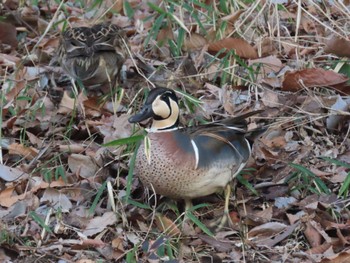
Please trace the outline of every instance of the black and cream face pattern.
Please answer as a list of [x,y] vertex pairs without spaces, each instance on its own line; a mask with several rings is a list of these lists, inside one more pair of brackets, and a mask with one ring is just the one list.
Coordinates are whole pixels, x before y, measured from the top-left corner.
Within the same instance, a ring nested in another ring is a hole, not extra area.
[[144,105],[140,111],[129,119],[130,123],[140,122],[150,118],[152,119],[152,124],[149,130],[151,132],[163,131],[165,130],[174,129],[178,127],[179,119],[179,110],[178,101],[175,93],[173,90],[165,88],[158,87],[150,91],[149,95]]
[[151,94],[147,100],[151,105],[154,116],[153,117],[153,122],[151,128],[152,131],[156,131],[174,128],[177,126],[179,117],[179,110],[178,101],[174,90],[159,88],[155,94]]

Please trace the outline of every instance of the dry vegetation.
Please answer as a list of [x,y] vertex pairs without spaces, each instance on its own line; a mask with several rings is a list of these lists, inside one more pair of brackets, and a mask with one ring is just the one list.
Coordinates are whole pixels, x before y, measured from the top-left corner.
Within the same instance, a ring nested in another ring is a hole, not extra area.
[[[0,184],[0,262],[266,262],[350,262],[350,223],[349,214],[350,157],[349,92],[350,22],[349,1],[232,1],[179,1],[95,0],[67,1],[29,1],[8,0],[1,3],[0,42],[1,127]],[[183,204],[147,193],[133,173],[135,139],[139,138],[139,128],[128,123],[128,117],[139,109],[146,93],[153,85],[161,85],[176,89],[181,100],[182,123],[189,125],[219,119],[253,110],[265,110],[259,117],[251,119],[250,129],[266,123],[269,129],[254,144],[254,160],[233,184],[236,192],[231,198],[230,214],[233,225],[216,232],[208,224],[221,215],[224,203],[220,194],[197,200],[189,222],[182,226]],[[55,62],[60,33],[66,28],[102,22],[112,22],[125,30],[130,55],[125,64],[127,78],[114,93],[98,97],[88,92],[74,93],[71,82]],[[105,146],[113,140],[115,146]]]

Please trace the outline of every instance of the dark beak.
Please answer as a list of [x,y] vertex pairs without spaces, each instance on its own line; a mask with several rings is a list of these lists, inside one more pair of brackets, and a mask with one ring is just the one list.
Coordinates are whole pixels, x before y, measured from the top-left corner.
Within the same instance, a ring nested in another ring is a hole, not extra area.
[[141,110],[141,111],[128,119],[129,122],[131,123],[135,123],[143,121],[154,116],[153,115],[152,105],[145,105]]

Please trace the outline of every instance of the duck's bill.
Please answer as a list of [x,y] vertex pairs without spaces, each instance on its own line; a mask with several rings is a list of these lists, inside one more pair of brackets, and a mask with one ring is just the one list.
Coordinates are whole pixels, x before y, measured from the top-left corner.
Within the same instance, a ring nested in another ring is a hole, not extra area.
[[135,114],[134,116],[130,117],[128,121],[131,123],[136,123],[141,122],[147,119],[152,117],[153,115],[152,107],[151,105],[149,106],[144,106],[139,113]]

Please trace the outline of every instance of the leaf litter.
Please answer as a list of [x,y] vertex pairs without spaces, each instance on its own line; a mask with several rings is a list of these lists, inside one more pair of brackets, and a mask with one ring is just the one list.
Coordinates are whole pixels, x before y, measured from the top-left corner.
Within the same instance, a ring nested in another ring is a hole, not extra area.
[[[322,2],[259,1],[233,4],[223,1],[188,2],[158,1],[107,1],[76,4],[72,1],[58,3],[54,1],[31,3],[9,0],[0,5],[2,20],[0,24],[0,71],[2,127],[1,137],[0,194],[0,261],[9,262],[180,262],[348,262],[350,257],[349,236],[349,168],[350,158],[348,30],[347,24],[349,2],[326,1]],[[258,118],[251,118],[249,128],[267,124],[269,129],[253,144],[253,158],[238,184],[235,180],[235,192],[230,201],[230,225],[210,236],[203,230],[222,215],[224,202],[218,194],[194,201],[199,207],[193,214],[200,221],[182,223],[183,208],[181,203],[154,195],[144,189],[136,176],[131,179],[128,173],[132,164],[133,144],[110,147],[103,144],[135,135],[134,127],[127,123],[127,118],[142,105],[144,91],[154,85],[164,85],[181,91],[182,123],[191,125],[223,118],[252,110],[265,110]],[[60,32],[68,26],[87,26],[97,21],[109,21],[121,27],[126,33],[131,57],[125,62],[126,78],[116,93],[106,97],[98,97],[87,92],[74,95],[72,83],[59,66],[56,58]],[[250,185],[258,194],[248,190]]]

